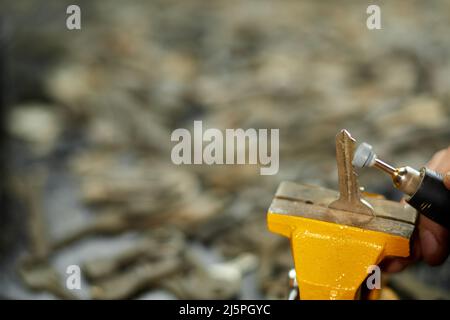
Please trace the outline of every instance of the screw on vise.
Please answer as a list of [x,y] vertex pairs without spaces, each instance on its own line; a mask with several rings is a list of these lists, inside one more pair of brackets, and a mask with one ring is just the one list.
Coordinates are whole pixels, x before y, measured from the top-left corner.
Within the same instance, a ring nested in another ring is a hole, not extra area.
[[336,135],[336,157],[338,169],[338,175],[340,196],[339,199],[331,203],[328,208],[330,208],[375,216],[373,208],[367,201],[361,198],[360,194],[360,190],[354,169],[352,163],[354,156],[355,141],[347,130],[343,129]]
[[296,272],[295,269],[292,269],[288,272],[289,286],[288,300],[295,300],[299,299],[299,290],[296,276]]

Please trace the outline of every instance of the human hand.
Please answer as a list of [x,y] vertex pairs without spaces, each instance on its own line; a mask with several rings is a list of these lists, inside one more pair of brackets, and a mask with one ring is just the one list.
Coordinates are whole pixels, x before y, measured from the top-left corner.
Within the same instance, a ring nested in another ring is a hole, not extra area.
[[[423,260],[430,265],[435,266],[443,263],[450,253],[449,230],[448,230],[420,213],[419,220],[412,241],[412,251],[410,256],[406,258],[386,258],[381,265],[382,269],[387,272],[398,272],[403,270],[411,263],[419,260]],[[427,163],[426,167],[430,169],[444,174],[444,183],[449,190],[450,188],[450,147],[434,154],[431,160]]]

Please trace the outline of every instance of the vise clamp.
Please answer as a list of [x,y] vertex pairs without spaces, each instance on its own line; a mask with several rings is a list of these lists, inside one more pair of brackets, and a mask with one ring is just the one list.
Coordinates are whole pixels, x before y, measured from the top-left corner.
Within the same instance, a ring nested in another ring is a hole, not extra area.
[[[407,257],[410,253],[410,239],[413,233],[418,213],[409,205],[386,200],[379,196],[362,196],[352,162],[356,142],[346,130],[341,130],[336,137],[336,153],[339,183],[339,192],[321,187],[282,181],[267,213],[267,222],[269,230],[290,239],[300,299],[357,299],[361,297],[361,288],[370,270],[388,256]],[[379,295],[379,290],[374,289],[368,297],[376,299]]]

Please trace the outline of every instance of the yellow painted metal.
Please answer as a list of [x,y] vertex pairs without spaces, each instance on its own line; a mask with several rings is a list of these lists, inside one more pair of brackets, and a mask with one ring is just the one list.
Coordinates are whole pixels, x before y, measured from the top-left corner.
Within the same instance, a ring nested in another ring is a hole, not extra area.
[[269,211],[267,217],[269,230],[289,238],[291,242],[291,246],[300,294],[300,299],[305,300],[311,299],[315,300],[336,299],[353,299],[358,298],[359,288],[369,274],[368,269],[371,265],[378,265],[387,256],[394,256],[405,257],[409,255],[409,239],[386,233],[368,230],[361,228],[333,223],[307,218],[273,213]]

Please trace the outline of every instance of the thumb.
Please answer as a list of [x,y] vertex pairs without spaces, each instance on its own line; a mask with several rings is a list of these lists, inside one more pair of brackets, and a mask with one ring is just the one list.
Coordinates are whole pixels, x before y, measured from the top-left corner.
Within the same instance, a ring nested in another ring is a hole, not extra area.
[[450,189],[450,171],[448,172],[444,175],[444,183],[447,188]]

